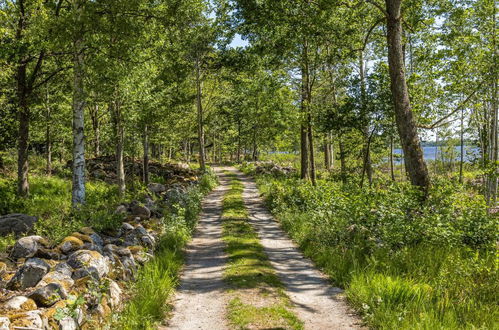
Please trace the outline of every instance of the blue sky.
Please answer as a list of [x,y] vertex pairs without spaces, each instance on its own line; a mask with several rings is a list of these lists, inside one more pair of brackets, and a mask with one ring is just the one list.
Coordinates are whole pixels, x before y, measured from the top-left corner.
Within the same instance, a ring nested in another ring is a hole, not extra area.
[[247,40],[243,40],[239,34],[236,34],[230,45],[232,48],[241,47],[245,47],[249,44]]

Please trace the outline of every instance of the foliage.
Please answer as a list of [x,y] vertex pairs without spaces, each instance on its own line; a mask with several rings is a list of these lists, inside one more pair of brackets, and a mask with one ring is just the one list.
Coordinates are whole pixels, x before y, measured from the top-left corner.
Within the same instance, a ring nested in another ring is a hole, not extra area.
[[368,190],[361,190],[355,186],[342,186],[333,182],[320,181],[316,187],[294,179],[282,179],[259,177],[258,182],[268,204],[286,229],[307,255],[313,258],[331,277],[334,282],[346,288],[346,293],[353,306],[362,314],[369,325],[376,328],[487,328],[493,328],[498,315],[496,291],[498,271],[495,259],[495,243],[497,239],[497,219],[487,214],[482,196],[459,191],[447,182],[436,182],[425,205],[419,205],[416,191],[406,184],[393,184]]

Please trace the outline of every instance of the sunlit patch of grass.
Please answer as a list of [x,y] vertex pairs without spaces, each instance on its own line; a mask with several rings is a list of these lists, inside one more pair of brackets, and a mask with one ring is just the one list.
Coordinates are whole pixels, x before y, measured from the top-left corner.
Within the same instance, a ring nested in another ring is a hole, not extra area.
[[240,329],[303,329],[303,324],[290,309],[290,302],[284,291],[283,286],[272,267],[255,231],[251,225],[247,222],[248,216],[242,197],[243,186],[236,176],[232,175],[231,188],[223,198],[223,238],[227,245],[226,251],[229,256],[229,263],[224,273],[224,277],[230,285],[232,298],[228,307],[228,318],[233,325]]

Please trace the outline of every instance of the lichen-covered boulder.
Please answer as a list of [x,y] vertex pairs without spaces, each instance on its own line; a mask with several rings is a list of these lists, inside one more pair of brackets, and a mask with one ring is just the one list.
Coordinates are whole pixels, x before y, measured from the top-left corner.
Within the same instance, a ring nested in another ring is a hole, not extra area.
[[39,248],[44,246],[48,246],[48,242],[40,236],[28,236],[19,239],[14,245],[11,251],[9,256],[11,259],[28,258],[35,256]]
[[59,246],[59,250],[60,248],[61,252],[67,254],[83,248],[84,242],[80,239],[74,236],[69,236],[65,238],[64,238],[60,245]]
[[49,307],[53,305],[58,301],[67,297],[66,291],[60,284],[56,283],[50,283],[47,285],[39,288],[32,292],[29,296],[29,298],[33,299],[36,303],[38,307]]
[[34,226],[37,221],[37,217],[31,216],[24,214],[7,214],[9,215],[0,216],[0,236],[5,236],[9,234],[13,234],[18,235],[27,233],[31,232]]
[[43,247],[39,247],[36,253],[35,252],[35,257],[46,259],[57,260],[61,260],[63,257],[58,249],[48,249]]
[[51,283],[55,283],[60,285],[63,289],[65,294],[69,292],[74,284],[74,281],[71,276],[71,273],[68,274],[57,271],[52,271],[48,273],[47,273],[38,284],[37,287],[42,287],[47,285]]
[[69,317],[64,317],[63,319],[59,320],[59,329],[62,330],[77,330],[79,326],[78,325],[77,321],[73,318],[68,316]]
[[96,275],[100,278],[104,277],[108,274],[109,270],[109,263],[108,259],[98,252],[89,250],[79,250],[70,255],[67,262],[75,271],[73,274],[73,278],[74,278],[76,271],[80,270],[80,273],[83,270],[91,274]]
[[42,279],[44,275],[48,273],[50,266],[44,261],[38,258],[29,258],[21,268],[19,268],[14,276],[7,284],[7,289],[14,290],[22,290],[36,285]]
[[1,316],[0,317],[0,330],[9,330],[10,328],[10,322],[9,318]]
[[25,296],[14,296],[6,301],[2,304],[0,304],[0,309],[4,310],[8,310],[19,311],[17,310],[27,311],[36,309],[37,307],[36,303],[31,299]]
[[11,328],[16,329],[44,329],[44,324],[41,317],[41,311],[37,310],[29,311],[24,313],[16,314],[10,318],[11,324]]

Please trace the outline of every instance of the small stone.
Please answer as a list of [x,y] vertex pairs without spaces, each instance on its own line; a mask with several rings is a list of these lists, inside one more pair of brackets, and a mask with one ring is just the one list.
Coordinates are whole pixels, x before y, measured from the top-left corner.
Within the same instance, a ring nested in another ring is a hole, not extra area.
[[136,202],[134,204],[133,202],[130,208],[131,213],[133,216],[137,216],[141,218],[142,219],[149,219],[151,215],[151,211],[145,206],[141,205]]
[[76,237],[72,236],[67,236],[69,237],[64,238],[62,242],[59,246],[59,248],[63,253],[67,254],[74,251],[78,250],[82,248],[84,244],[83,241]]
[[155,242],[154,238],[150,235],[145,235],[141,237],[141,238],[143,245],[149,248],[153,248],[155,244]]
[[40,247],[35,254],[36,257],[46,259],[56,260],[60,260],[62,257],[61,255],[57,250],[53,249],[45,249],[47,248]]
[[114,252],[120,256],[131,256],[132,254],[130,250],[128,248],[124,247],[120,247],[115,250],[116,251]]
[[98,234],[94,233],[90,235],[89,235],[92,240],[94,244],[101,246],[105,245],[103,240]]
[[109,280],[109,302],[112,309],[118,309],[121,303],[121,299],[122,291],[118,284],[115,281]]
[[79,239],[85,243],[93,243],[93,241],[89,235],[84,234],[77,232],[75,232],[70,235]]
[[30,232],[32,231],[34,226],[38,219],[35,217],[24,214],[20,214],[11,214],[0,216],[0,236],[5,236],[9,234],[13,234],[18,235]]
[[103,252],[102,247],[98,245],[91,243],[85,243],[82,248],[86,250],[96,251],[102,254]]
[[36,290],[29,295],[29,298],[33,299],[39,307],[50,307],[58,301],[67,297],[67,295],[61,285],[57,283],[51,283],[47,285]]
[[95,233],[95,231],[90,227],[84,227],[79,230],[79,232],[80,232],[84,234],[89,236]]
[[73,270],[66,262],[62,262],[56,265],[54,270],[57,272],[61,273],[70,277],[72,274]]
[[1,316],[0,317],[0,330],[9,330],[10,328],[10,322],[9,318]]
[[47,244],[46,240],[40,236],[28,236],[20,239],[16,242],[10,254],[10,259],[28,258],[33,257],[36,253],[39,247],[43,245]]
[[78,323],[73,318],[69,317],[62,318],[64,319],[59,320],[59,330],[77,330],[78,328]]
[[124,222],[121,227],[124,231],[129,231],[134,230],[134,227],[130,224],[126,222]]
[[20,290],[35,286],[43,277],[49,271],[50,267],[46,262],[38,258],[32,258],[27,260],[25,264],[20,268],[18,270],[14,276],[7,284],[7,288],[11,290]]
[[126,214],[127,212],[127,207],[123,205],[120,205],[116,208],[115,213],[116,214]]

